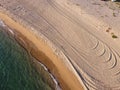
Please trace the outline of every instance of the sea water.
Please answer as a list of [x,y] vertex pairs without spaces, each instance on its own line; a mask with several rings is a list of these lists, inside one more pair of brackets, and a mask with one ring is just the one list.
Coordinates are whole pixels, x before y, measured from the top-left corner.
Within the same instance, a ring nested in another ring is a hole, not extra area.
[[41,73],[37,71],[37,70],[33,64],[33,63],[30,56],[25,49],[18,44],[14,38],[6,33],[3,29],[4,28],[0,28],[0,90],[52,90],[54,89],[50,87],[42,77],[43,74],[39,74]]

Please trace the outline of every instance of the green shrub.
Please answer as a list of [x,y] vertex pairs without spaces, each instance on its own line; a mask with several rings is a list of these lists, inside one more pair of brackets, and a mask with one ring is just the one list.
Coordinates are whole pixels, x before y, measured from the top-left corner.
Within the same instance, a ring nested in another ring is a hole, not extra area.
[[112,38],[119,38],[115,35],[112,35]]

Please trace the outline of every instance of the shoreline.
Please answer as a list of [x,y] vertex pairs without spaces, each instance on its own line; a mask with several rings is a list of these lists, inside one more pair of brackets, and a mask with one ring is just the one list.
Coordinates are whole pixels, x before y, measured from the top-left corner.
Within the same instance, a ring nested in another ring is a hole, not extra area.
[[0,29],[0,31],[4,32],[5,33],[9,36],[10,39],[14,39],[16,43],[20,45],[22,49],[24,49],[28,54],[30,58],[30,62],[29,60],[30,64],[32,61],[32,64],[37,71],[39,73],[41,73],[39,74],[43,77],[40,77],[44,80],[43,81],[45,80],[45,83],[51,88],[55,90],[61,90],[61,89],[58,84],[58,82],[55,78],[48,70],[46,66],[39,61],[37,60],[31,55],[30,54],[27,49],[27,47],[24,47],[23,43],[24,45],[25,43],[23,39],[22,41],[17,39],[19,37],[15,37],[15,34],[11,29],[0,20],[0,22],[1,22],[4,24],[0,24],[1,31]]
[[[44,75],[45,73],[45,76],[43,76],[44,81],[45,80],[50,80],[45,84],[48,84],[50,87],[55,89],[56,90],[61,90],[61,88],[58,83],[58,82],[54,76],[52,73],[51,75],[51,73],[44,64],[43,64],[39,61],[37,60],[31,55],[30,54],[28,51],[27,47],[25,45],[25,41],[23,40],[19,37],[15,36],[15,32],[14,34],[13,30],[11,30],[8,26],[4,24],[2,20],[0,20],[0,28],[4,29],[2,30],[0,30],[1,31],[5,32],[6,34],[7,32],[7,35],[15,39],[16,42],[30,55],[31,60],[33,63],[38,72],[43,74]],[[46,77],[46,73],[47,75],[49,77]]]
[[[41,41],[39,37],[39,39],[30,32],[28,32],[30,31],[26,29],[28,28],[25,28],[18,23],[13,20],[8,16],[5,14],[1,12],[0,11],[0,15],[1,21],[2,19],[4,23],[15,31],[15,35],[16,37],[20,37],[27,43],[27,47],[32,56],[36,58],[36,59],[41,61],[44,65],[46,65],[49,70],[50,68],[51,73],[55,76],[60,83],[60,87],[61,86],[63,90],[68,90],[72,89],[79,90],[83,90],[83,86],[80,83],[80,82],[75,75],[72,70],[69,70],[68,68],[62,60],[56,55],[55,54],[51,48],[42,40]],[[65,75],[65,76],[61,74],[64,73]]]
[[[50,77],[50,79],[52,79],[53,84],[54,82],[53,88],[54,86],[55,90],[62,90],[60,86],[59,87],[59,82],[58,81],[52,73],[51,75],[51,73],[46,66],[39,61],[35,59],[33,62],[34,62],[36,66],[37,64],[40,65],[40,67],[42,67],[43,68],[45,72],[47,72]],[[38,67],[37,65],[38,69],[39,69],[39,66]],[[38,70],[38,71],[39,71],[40,70]]]

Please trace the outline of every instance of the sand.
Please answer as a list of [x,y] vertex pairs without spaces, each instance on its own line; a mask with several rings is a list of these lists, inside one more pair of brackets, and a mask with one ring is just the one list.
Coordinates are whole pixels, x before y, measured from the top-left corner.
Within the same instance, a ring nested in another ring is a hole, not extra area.
[[[30,0],[32,1],[26,0],[8,0],[6,1],[0,0],[1,5],[5,10],[4,14],[1,13],[1,19],[9,26],[17,32],[17,37],[22,35],[23,39],[30,42],[26,45],[33,49],[29,49],[31,54],[46,65],[55,76],[58,80],[63,89],[64,90],[79,90],[83,89],[98,90],[109,90],[111,89],[116,90],[120,90],[120,84],[119,80],[120,76],[120,45],[120,37],[119,39],[120,33],[119,28],[120,18],[119,7],[115,3],[108,1],[107,2],[95,0],[37,0]],[[32,44],[29,43],[32,42]]]

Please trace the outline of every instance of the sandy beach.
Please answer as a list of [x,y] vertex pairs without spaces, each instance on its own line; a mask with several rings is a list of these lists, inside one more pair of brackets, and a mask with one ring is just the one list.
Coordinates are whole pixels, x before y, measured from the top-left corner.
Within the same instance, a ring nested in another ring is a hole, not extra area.
[[16,38],[21,41],[24,47],[26,47],[30,54],[34,56],[34,57],[45,65],[55,77],[58,81],[60,85],[63,90],[85,90],[83,89],[90,90],[120,90],[120,80],[119,82],[120,74],[120,37],[120,29],[119,25],[120,21],[120,9],[118,4],[114,2],[107,1],[89,0],[49,0],[30,0],[32,1],[26,0],[10,0],[4,1],[0,0],[1,7],[0,11],[0,18],[5,24],[11,28],[15,34]]
[[[27,45],[26,45],[28,50],[30,50],[29,52],[38,60],[39,60],[47,66],[51,71],[56,77],[58,79],[61,86],[63,90],[69,90],[75,88],[73,89],[80,90],[78,89],[82,90],[83,89],[76,77],[72,72],[72,71],[69,70],[66,66],[62,60],[59,60],[62,58],[60,58],[56,55],[55,54],[51,48],[43,41],[45,40],[43,40],[39,38],[39,39],[33,34],[26,29],[28,28],[25,28],[17,23],[17,22],[14,21],[5,14],[1,13],[0,12],[0,17],[4,22],[7,25],[13,30],[16,36],[16,38],[21,38],[25,41]],[[79,85],[76,85],[77,84]]]

